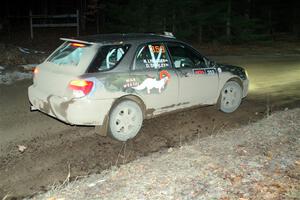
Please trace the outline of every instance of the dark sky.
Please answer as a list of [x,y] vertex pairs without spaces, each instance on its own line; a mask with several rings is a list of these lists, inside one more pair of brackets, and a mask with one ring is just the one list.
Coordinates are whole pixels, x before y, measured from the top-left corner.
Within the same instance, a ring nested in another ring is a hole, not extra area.
[[2,17],[7,15],[12,16],[24,16],[28,15],[30,9],[34,12],[33,13],[41,14],[46,12],[50,14],[73,13],[76,8],[80,9],[80,3],[85,1],[77,0],[20,0],[2,0],[1,12],[0,12]]
[[[285,32],[300,35],[300,0],[197,0],[96,0],[14,0],[2,0],[2,5],[0,8],[0,24],[9,21],[11,27],[16,27],[21,26],[28,22],[29,10],[32,10],[33,14],[68,14],[75,13],[76,9],[80,10],[80,13],[94,13],[85,15],[84,19],[87,19],[86,24],[91,27],[95,27],[95,23],[99,25],[102,31],[111,32],[139,32],[160,31],[165,27],[168,30],[175,31],[185,37],[193,37],[199,34],[199,27],[204,27],[204,35],[216,37],[224,32],[226,24],[226,18],[229,2],[231,2],[231,23],[233,35],[244,37],[246,29],[250,33],[269,34]],[[246,17],[249,13],[249,18]]]
[[[44,12],[48,12],[49,14],[71,12],[77,8],[78,9],[82,8],[82,5],[87,5],[96,0],[20,0],[1,0],[2,6],[0,7],[1,11],[1,16],[11,15],[13,16],[18,15],[16,16],[26,15],[30,9],[39,14]],[[254,6],[257,9],[268,7],[273,7],[274,11],[276,11],[278,15],[284,16],[285,14],[289,14],[292,10],[296,8],[300,8],[300,0],[250,0]],[[109,0],[98,0],[99,3],[115,2],[117,4],[122,2],[123,6],[125,2],[129,1],[112,0],[108,1]],[[249,0],[232,0],[237,2],[241,2],[240,5]],[[218,0],[221,3],[227,0]],[[188,0],[185,2],[188,4]],[[160,2],[165,0],[161,0]],[[176,2],[176,0],[173,1]],[[201,0],[198,1],[201,2]]]

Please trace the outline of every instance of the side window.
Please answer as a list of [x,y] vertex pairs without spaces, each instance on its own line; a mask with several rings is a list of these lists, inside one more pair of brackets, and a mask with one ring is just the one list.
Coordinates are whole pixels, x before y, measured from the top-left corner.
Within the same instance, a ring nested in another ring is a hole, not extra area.
[[170,53],[174,63],[174,67],[177,68],[192,68],[205,67],[205,63],[203,58],[188,47],[181,44],[169,43],[171,44],[167,44],[168,49]]
[[148,44],[144,46],[143,46],[139,49],[138,50],[136,55],[134,64],[133,69],[136,70],[148,69],[152,69],[169,68],[170,66],[169,58],[164,45],[156,43],[157,44]]
[[100,47],[92,63],[89,68],[88,72],[92,73],[94,72],[105,71],[111,69],[117,65],[121,60],[129,49],[129,45],[108,45]]

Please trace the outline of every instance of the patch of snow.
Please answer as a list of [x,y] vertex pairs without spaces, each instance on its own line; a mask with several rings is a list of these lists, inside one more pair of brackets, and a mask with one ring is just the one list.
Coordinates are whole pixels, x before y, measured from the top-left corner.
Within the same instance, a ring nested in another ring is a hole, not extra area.
[[19,145],[17,146],[19,151],[19,152],[23,153],[27,148],[27,147],[23,145]]
[[6,67],[0,66],[0,70],[4,70],[5,68]]
[[37,53],[45,54],[45,52],[44,51],[40,51],[34,50],[34,53],[38,54]]
[[28,73],[15,71],[13,72],[7,72],[3,74],[0,74],[0,84],[4,84],[8,85],[14,83],[16,81],[22,80],[25,79],[31,79],[33,77],[32,73]]
[[29,50],[30,49],[19,47],[17,48],[23,53],[29,54],[30,53]]
[[18,47],[19,51],[21,51],[23,53],[28,54],[32,53],[37,54],[42,54],[46,53],[43,51],[39,51],[26,48],[20,47]]

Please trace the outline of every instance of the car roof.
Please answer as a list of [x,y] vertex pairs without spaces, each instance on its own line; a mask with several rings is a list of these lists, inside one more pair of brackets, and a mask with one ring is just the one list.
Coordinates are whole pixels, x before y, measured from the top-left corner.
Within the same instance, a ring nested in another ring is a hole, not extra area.
[[93,35],[83,36],[72,38],[60,38],[63,40],[68,41],[72,41],[88,43],[107,43],[126,42],[138,42],[157,41],[177,41],[175,37],[163,35],[154,34],[150,33],[146,34],[147,33],[128,33],[124,34],[118,33],[116,34],[101,34]]

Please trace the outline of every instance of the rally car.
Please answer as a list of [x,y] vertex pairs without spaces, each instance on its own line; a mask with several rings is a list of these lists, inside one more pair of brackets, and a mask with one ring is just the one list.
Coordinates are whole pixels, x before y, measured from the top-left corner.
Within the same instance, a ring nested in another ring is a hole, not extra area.
[[196,50],[189,45],[169,35],[145,34],[106,34],[71,38],[62,38],[63,44],[56,50],[42,63],[35,68],[34,73],[33,84],[28,89],[28,94],[31,105],[31,110],[38,110],[69,124],[76,125],[90,125],[102,127],[101,131],[108,133],[114,138],[120,141],[125,141],[136,136],[141,128],[144,119],[151,118],[165,113],[195,106],[212,105],[217,104],[220,110],[226,113],[234,112],[239,106],[243,97],[247,96],[249,81],[246,71],[242,67],[218,64],[203,56]]

